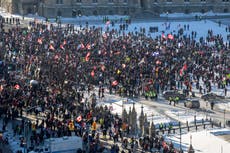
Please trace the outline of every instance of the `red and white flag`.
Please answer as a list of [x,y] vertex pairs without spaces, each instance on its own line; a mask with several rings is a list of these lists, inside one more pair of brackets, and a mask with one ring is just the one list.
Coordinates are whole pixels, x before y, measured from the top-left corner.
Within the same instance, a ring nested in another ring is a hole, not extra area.
[[85,58],[85,61],[89,61],[89,59],[91,54],[92,53],[88,52]]
[[42,43],[42,38],[38,38],[37,42],[41,45]]
[[174,38],[175,37],[171,34],[168,34],[168,39],[173,40]]
[[91,45],[89,44],[87,44],[86,47],[89,51],[91,49]]
[[13,87],[18,90],[20,89],[20,86],[17,84]]
[[106,23],[107,27],[110,23],[110,20],[109,19]]
[[163,39],[167,39],[164,33],[162,33],[162,37]]
[[80,114],[76,119],[77,122],[81,122],[82,120],[82,116]]
[[49,49],[51,50],[55,50],[54,46],[51,44],[50,43]]
[[95,76],[95,74],[94,70],[92,70],[90,75],[93,77]]
[[115,79],[112,83],[112,86],[117,86],[118,85],[118,81],[116,80]]
[[62,43],[60,46],[60,47],[63,51],[65,49]]

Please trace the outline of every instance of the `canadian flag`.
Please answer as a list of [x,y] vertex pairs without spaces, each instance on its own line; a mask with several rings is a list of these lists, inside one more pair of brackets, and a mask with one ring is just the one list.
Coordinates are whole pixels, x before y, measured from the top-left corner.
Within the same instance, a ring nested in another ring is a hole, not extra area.
[[91,54],[89,53],[91,52],[88,52],[85,58],[85,61],[89,61],[89,58]]
[[118,85],[118,81],[116,80],[112,82],[112,86],[117,86]]
[[42,38],[38,38],[37,42],[41,45],[42,43]]
[[156,64],[161,64],[161,62],[162,61],[158,60],[157,59]]
[[101,65],[101,70],[104,71],[105,71],[105,66],[103,65]]
[[175,37],[171,34],[168,34],[168,39],[173,40],[174,38]]
[[110,20],[109,19],[106,23],[107,27],[110,23]]
[[86,47],[89,51],[91,49],[91,45],[89,44],[87,44]]
[[93,69],[91,72],[91,76],[94,77],[95,75],[95,73]]
[[60,47],[63,51],[65,49],[62,43],[60,46]]
[[20,90],[20,86],[17,84],[13,87],[18,90],[19,88]]
[[84,49],[85,47],[83,43],[81,43],[81,49]]
[[3,91],[4,87],[3,89],[3,85],[0,85],[0,92]]
[[184,75],[184,71],[188,70],[187,69],[187,65],[186,62],[180,70],[180,76],[183,76]]
[[81,122],[82,120],[82,116],[80,114],[76,119],[77,122]]
[[65,39],[63,42],[63,45],[66,45],[67,43],[67,41]]
[[49,49],[51,50],[55,50],[55,49],[52,44],[50,44]]
[[166,35],[165,37],[164,33],[162,33],[162,38],[165,39],[166,39]]

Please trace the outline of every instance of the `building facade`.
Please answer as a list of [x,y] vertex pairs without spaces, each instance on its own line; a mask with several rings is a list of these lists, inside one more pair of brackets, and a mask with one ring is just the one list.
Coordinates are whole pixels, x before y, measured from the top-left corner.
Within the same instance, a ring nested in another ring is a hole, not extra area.
[[162,13],[173,13],[175,12],[180,13],[184,13],[199,12],[204,13],[210,11],[221,13],[226,13],[230,12],[230,0],[0,0],[2,6],[6,8],[8,12],[23,14],[37,13],[39,15],[46,17],[55,17],[59,16],[68,17],[72,17],[86,15],[90,16],[91,15],[129,15],[134,17],[143,16],[157,16]]

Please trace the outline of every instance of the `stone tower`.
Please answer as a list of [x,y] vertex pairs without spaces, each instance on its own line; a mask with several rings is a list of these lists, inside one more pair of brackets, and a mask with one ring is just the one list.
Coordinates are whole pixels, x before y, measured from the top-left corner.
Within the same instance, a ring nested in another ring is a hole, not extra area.
[[132,118],[131,131],[133,131],[133,134],[136,134],[137,126],[137,113],[135,109],[135,103],[133,103],[133,108],[131,114]]
[[139,117],[139,123],[140,133],[142,136],[143,131],[144,121],[144,119],[143,106],[142,104],[141,109],[141,113]]

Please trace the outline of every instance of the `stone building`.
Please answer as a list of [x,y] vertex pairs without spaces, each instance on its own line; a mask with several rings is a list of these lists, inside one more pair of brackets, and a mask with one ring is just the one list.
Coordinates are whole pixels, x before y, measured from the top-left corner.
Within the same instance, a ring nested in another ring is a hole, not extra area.
[[157,16],[162,13],[169,13],[178,12],[183,13],[200,12],[204,13],[208,11],[223,13],[230,12],[230,0],[0,0],[0,5],[5,8],[9,12],[23,14],[37,13],[42,16],[47,17],[55,17],[59,16],[68,17],[72,17],[86,15],[129,15],[133,17],[144,16]]

